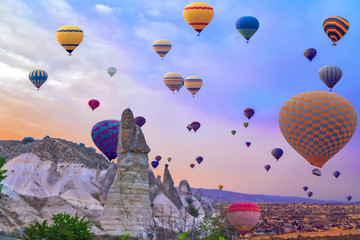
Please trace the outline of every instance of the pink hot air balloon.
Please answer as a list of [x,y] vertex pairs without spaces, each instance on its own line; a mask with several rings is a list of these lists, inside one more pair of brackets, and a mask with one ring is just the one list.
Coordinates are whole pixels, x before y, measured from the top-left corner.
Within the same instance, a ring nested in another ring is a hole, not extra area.
[[95,99],[91,99],[90,101],[89,99],[88,105],[91,107],[92,111],[96,109],[98,106],[99,108],[100,102],[99,101]]
[[195,132],[200,128],[201,124],[198,122],[195,121],[190,124],[192,128],[194,131]]
[[257,223],[260,217],[260,210],[257,205],[250,203],[235,203],[230,206],[227,210],[226,214],[229,221],[231,225],[240,232],[242,236],[243,236],[252,230],[252,229]]

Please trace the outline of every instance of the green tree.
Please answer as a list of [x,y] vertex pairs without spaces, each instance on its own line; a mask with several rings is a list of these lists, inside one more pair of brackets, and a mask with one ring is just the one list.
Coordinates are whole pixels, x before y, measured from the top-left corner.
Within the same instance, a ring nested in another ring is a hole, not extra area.
[[94,238],[94,234],[90,230],[92,225],[91,221],[85,220],[85,216],[80,221],[78,216],[72,217],[68,214],[60,213],[52,216],[52,220],[54,221],[53,225],[47,226],[47,219],[41,224],[37,222],[29,227],[24,229],[24,236],[20,239],[27,240],[65,240],[63,239],[72,240],[90,240]]
[[6,161],[6,157],[0,157],[0,193],[2,190],[3,184],[1,184],[1,181],[5,179],[8,176],[4,174],[8,171],[4,169],[5,170],[1,170],[3,166],[4,166]]

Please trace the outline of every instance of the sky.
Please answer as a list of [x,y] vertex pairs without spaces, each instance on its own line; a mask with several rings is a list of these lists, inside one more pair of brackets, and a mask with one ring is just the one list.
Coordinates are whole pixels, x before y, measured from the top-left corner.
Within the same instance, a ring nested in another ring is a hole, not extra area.
[[[352,103],[356,110],[360,108],[360,100],[358,95],[360,70],[357,66],[360,36],[360,2],[356,0],[252,0],[202,1],[214,7],[214,18],[199,36],[187,23],[183,16],[184,6],[195,1],[161,0],[107,0],[103,1],[69,0],[1,0],[0,8],[0,140],[21,140],[29,135],[38,140],[47,135],[79,143],[96,148],[91,138],[91,129],[99,121],[110,119],[120,120],[123,109],[130,108],[136,116],[144,116],[147,122],[142,128],[151,151],[149,155],[149,163],[158,155],[162,156],[159,167],[154,170],[154,174],[162,176],[167,157],[173,157],[169,167],[176,186],[183,179],[187,179],[191,187],[216,189],[219,184],[224,185],[224,190],[246,193],[306,197],[302,187],[307,184],[315,199],[342,200],[349,194],[353,196],[353,201],[360,201],[360,189],[356,187],[360,179],[360,134],[358,129],[349,143],[322,168],[323,175],[319,177],[310,174],[313,167],[292,148],[283,137],[278,124],[279,111],[286,101],[297,94],[309,91],[329,91],[318,76],[318,70],[324,65],[338,65],[344,73],[341,80],[332,91],[344,97]],[[172,94],[161,78],[168,72],[179,72],[184,78],[194,75],[202,78],[203,86],[194,99],[184,86],[179,93]],[[79,26],[84,32],[84,39],[70,58],[56,40],[56,29],[66,25]],[[350,23],[349,30],[335,48],[321,27],[323,22],[328,16],[344,16]],[[260,21],[260,27],[248,44],[235,28],[235,21],[242,16],[254,16]],[[28,78],[29,72],[35,69],[42,69],[48,72],[48,79],[37,92]],[[158,39],[168,39],[172,44],[172,48],[162,61],[152,48],[152,43]],[[242,111],[249,107],[255,109],[255,115],[249,121],[250,126],[245,129],[242,124],[247,120]],[[311,47],[317,49],[318,55],[310,63],[303,55],[304,50]],[[271,156],[271,150],[277,147],[284,149],[284,154],[278,162]],[[193,121],[200,121],[201,127],[196,133],[190,132],[185,127]],[[99,108],[92,112],[87,103],[92,97],[102,102]],[[105,70],[110,66],[115,66],[118,72],[111,78]],[[331,175],[336,169],[342,174],[337,180]],[[203,156],[204,160],[199,166],[195,160],[196,156]],[[272,165],[268,173],[264,168],[265,164]],[[248,140],[253,144],[248,148],[244,145]],[[189,167],[189,163],[196,163],[194,170]],[[229,132],[234,129],[238,132],[234,136]]]

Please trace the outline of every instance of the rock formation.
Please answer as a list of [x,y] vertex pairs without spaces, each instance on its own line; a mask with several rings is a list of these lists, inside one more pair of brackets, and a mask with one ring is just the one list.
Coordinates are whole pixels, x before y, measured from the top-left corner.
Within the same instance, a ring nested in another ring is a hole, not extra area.
[[182,202],[186,209],[188,210],[191,205],[197,209],[198,209],[198,213],[201,215],[205,215],[205,213],[199,201],[194,197],[193,196],[192,191],[188,182],[186,181],[188,180],[182,180],[179,184],[179,195]]
[[[97,181],[101,181],[102,183],[99,194],[99,199],[102,204],[106,204],[105,203],[107,199],[107,196],[111,186],[112,185],[116,174],[117,168],[116,164],[115,164],[112,162],[107,170],[105,175],[103,178],[99,177],[96,178]],[[98,171],[97,172],[98,174]]]
[[163,193],[176,207],[179,210],[183,208],[183,204],[177,191],[175,187],[170,173],[168,167],[170,165],[166,164],[165,165],[165,166],[163,178],[162,189]]
[[204,211],[206,216],[211,216],[213,214],[214,210],[210,201],[206,198],[204,196],[203,192],[199,189],[195,192],[194,196],[200,203]]
[[153,203],[155,198],[160,194],[162,194],[161,182],[159,183],[158,179],[156,179],[150,167],[148,168],[149,176],[149,195],[151,203]]
[[102,214],[101,221],[102,226],[107,233],[114,235],[121,235],[129,233],[133,236],[144,236],[145,232],[145,225],[151,225],[155,222],[152,216],[149,194],[148,154],[151,150],[147,145],[143,134],[140,128],[135,123],[133,115],[130,109],[125,109],[122,115],[118,139],[117,158],[117,163],[118,167],[114,181],[110,189],[104,209]]

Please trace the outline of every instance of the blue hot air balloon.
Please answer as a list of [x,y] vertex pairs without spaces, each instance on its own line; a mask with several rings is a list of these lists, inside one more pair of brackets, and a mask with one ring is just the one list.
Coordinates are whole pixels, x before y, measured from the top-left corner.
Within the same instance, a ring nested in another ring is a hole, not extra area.
[[251,144],[251,142],[247,142],[245,143],[248,148]]
[[333,174],[335,178],[338,178],[340,176],[340,172],[338,171],[334,171]]
[[42,84],[47,80],[48,76],[47,72],[43,70],[37,69],[38,70],[34,70],[29,73],[29,80],[34,84],[38,91]]
[[137,126],[141,127],[146,123],[146,119],[144,117],[140,116],[139,116],[135,118],[135,122]]
[[305,192],[309,189],[308,188],[307,186],[304,186],[303,189]]
[[267,170],[265,171],[269,171],[271,167],[270,165],[266,165],[263,167]]
[[117,152],[118,138],[120,126],[120,121],[114,120],[104,120],[94,125],[91,132],[91,136],[93,140],[93,141],[100,151],[111,161],[111,160],[116,158],[117,156]]
[[275,160],[279,160],[283,154],[283,150],[280,148],[274,148],[271,152],[274,157],[275,158],[277,159]]
[[159,162],[157,161],[152,161],[151,164],[154,169],[159,165]]
[[249,16],[244,16],[242,17],[241,17],[237,20],[235,25],[237,30],[247,41],[248,44],[249,40],[255,33],[258,30],[259,26],[259,22],[255,17]]

